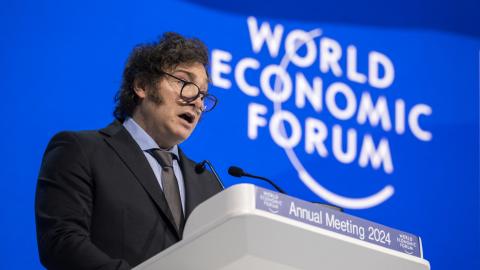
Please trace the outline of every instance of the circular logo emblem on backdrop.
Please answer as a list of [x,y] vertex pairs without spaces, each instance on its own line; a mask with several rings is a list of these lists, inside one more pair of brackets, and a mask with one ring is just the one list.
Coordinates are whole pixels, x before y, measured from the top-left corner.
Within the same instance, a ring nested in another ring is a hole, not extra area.
[[[394,194],[394,189],[392,185],[387,185],[377,192],[369,196],[361,198],[352,198],[339,195],[323,187],[317,180],[313,178],[303,165],[292,148],[286,147],[282,147],[284,150],[290,162],[297,172],[300,180],[313,192],[318,196],[333,204],[344,208],[357,209],[361,209],[370,208],[380,204],[389,198]],[[286,71],[291,61],[292,54],[286,53],[281,60],[280,67]],[[309,32],[309,36],[312,41],[321,35],[321,29],[316,29]],[[281,82],[278,75],[274,82],[274,92],[281,93]],[[282,102],[274,102],[274,110],[277,114],[282,112]],[[297,42],[293,52],[296,52],[302,45],[308,45],[304,42]],[[286,131],[283,121],[281,124],[281,131],[285,137]]]
[[[384,53],[374,50],[362,51],[363,66],[358,66],[357,46],[350,44],[344,46],[338,41],[323,34],[321,28],[309,31],[294,29],[284,35],[284,27],[280,23],[272,27],[267,21],[259,24],[255,17],[248,17],[247,22],[252,52],[263,58],[268,51],[267,62],[273,59],[280,59],[274,64],[263,65],[261,58],[245,57],[233,60],[232,52],[218,49],[212,51],[212,66],[211,77],[214,85],[221,88],[230,89],[235,81],[238,90],[244,94],[256,99],[248,104],[247,135],[250,140],[256,140],[260,130],[269,132],[273,143],[283,149],[289,161],[295,169],[300,180],[316,195],[334,205],[352,209],[362,209],[374,207],[389,199],[394,193],[394,186],[387,184],[375,191],[370,191],[368,196],[357,198],[340,195],[320,184],[306,168],[294,150],[302,140],[306,155],[316,154],[325,159],[331,152],[334,160],[344,164],[356,164],[361,168],[371,167],[373,170],[382,171],[388,175],[393,173],[394,167],[389,137],[395,135],[403,135],[407,130],[420,141],[431,141],[432,134],[420,126],[419,117],[432,115],[432,108],[426,104],[408,104],[394,92],[395,69],[392,60]],[[268,119],[269,107],[262,103],[261,94],[273,105],[273,113]],[[279,57],[279,52],[283,44],[285,55]],[[323,178],[324,184],[334,180]],[[347,124],[345,133],[341,124]],[[304,126],[299,122],[304,117]],[[313,113],[305,117],[307,111]],[[319,119],[320,115],[327,117]]]

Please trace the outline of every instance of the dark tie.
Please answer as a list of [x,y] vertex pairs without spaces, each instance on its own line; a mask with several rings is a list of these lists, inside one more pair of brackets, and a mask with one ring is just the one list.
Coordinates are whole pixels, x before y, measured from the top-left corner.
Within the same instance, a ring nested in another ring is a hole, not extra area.
[[154,158],[158,161],[162,168],[161,180],[164,194],[177,226],[177,229],[179,229],[183,220],[183,214],[181,201],[179,189],[177,180],[175,176],[173,168],[173,164],[172,153],[158,149],[153,149],[151,152]]

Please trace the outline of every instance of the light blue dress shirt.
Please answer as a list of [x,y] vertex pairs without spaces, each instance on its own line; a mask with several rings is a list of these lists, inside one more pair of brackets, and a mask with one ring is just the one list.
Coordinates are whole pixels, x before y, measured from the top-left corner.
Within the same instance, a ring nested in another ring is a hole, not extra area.
[[[124,122],[123,125],[133,138],[142,150],[154,173],[160,186],[163,189],[161,180],[162,168],[158,161],[147,151],[153,149],[161,149],[150,135],[131,118],[127,118]],[[173,160],[173,165],[174,173],[177,179],[181,200],[183,211],[185,214],[185,192],[183,176],[178,162],[179,157],[178,152],[178,146],[176,145],[169,150],[162,149],[163,150],[170,152],[176,156]]]

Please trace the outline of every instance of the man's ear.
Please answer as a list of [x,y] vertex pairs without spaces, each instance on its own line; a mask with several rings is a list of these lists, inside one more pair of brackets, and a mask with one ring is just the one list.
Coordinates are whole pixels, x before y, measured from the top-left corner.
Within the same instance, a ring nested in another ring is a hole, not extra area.
[[147,87],[143,80],[136,78],[133,83],[133,89],[135,93],[138,97],[141,100],[145,98],[147,94],[146,91],[147,91],[146,87]]

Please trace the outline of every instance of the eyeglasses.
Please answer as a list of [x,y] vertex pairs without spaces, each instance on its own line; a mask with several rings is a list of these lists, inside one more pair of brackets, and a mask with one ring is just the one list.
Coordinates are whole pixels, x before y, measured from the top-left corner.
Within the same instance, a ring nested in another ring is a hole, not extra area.
[[201,91],[199,87],[194,82],[186,81],[171,74],[162,71],[161,73],[175,79],[181,83],[180,97],[185,103],[190,103],[194,101],[200,97],[203,103],[202,112],[208,112],[212,110],[216,105],[218,101],[216,97],[204,91]]

